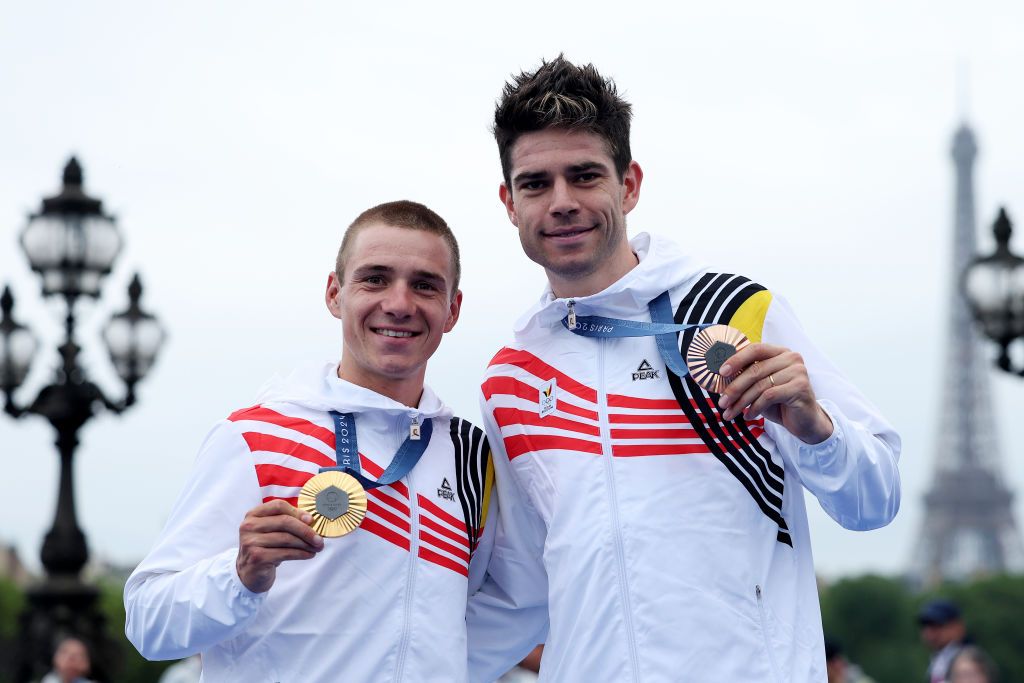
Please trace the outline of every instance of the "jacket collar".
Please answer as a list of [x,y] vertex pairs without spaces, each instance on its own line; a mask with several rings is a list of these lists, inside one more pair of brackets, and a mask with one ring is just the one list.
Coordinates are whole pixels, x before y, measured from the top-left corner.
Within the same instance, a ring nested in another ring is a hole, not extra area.
[[451,417],[453,413],[428,386],[424,385],[419,404],[416,408],[411,408],[371,390],[339,378],[337,374],[338,363],[334,361],[317,365],[301,367],[286,377],[275,377],[268,381],[258,393],[257,403],[286,402],[315,410],[354,413],[376,411],[394,415],[405,414],[422,418]]
[[[647,313],[649,302],[660,294],[685,282],[707,268],[698,265],[695,259],[685,254],[678,245],[666,238],[648,233],[638,233],[629,243],[639,260],[638,265],[604,290],[590,296],[573,298],[577,315],[598,315],[621,318],[630,318]],[[515,323],[514,331],[517,338],[529,336],[533,333],[559,326],[567,311],[568,298],[555,298],[549,284],[538,302]]]

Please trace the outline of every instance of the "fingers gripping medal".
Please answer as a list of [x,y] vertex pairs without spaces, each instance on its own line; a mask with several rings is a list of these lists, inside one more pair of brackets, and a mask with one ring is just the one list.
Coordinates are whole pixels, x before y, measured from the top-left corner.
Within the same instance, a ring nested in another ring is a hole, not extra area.
[[324,537],[339,537],[347,534],[354,530],[362,523],[367,511],[367,497],[364,488],[354,477],[339,471],[326,471],[314,476],[306,482],[299,495],[297,507],[313,516],[311,526],[315,532]]
[[720,374],[720,369],[726,360],[750,343],[743,333],[736,329],[726,325],[713,325],[702,330],[695,334],[687,350],[686,361],[690,374],[699,385],[709,392],[720,394],[732,380]]

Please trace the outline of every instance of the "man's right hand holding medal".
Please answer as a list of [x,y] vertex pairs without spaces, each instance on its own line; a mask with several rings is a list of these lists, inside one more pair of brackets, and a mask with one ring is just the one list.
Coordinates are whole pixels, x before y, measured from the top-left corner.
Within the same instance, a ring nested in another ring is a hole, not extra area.
[[239,548],[236,563],[236,571],[242,583],[252,592],[261,593],[270,589],[276,579],[276,567],[286,560],[309,560],[324,548],[324,541],[309,525],[312,520],[310,513],[299,510],[283,500],[274,500],[255,507],[246,514],[239,528]]

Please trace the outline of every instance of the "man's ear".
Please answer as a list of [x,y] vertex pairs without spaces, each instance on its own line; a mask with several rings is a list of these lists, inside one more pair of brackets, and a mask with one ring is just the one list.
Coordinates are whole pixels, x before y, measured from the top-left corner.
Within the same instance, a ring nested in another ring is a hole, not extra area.
[[506,209],[509,219],[514,226],[518,227],[518,219],[515,206],[513,201],[512,192],[505,183],[502,183],[499,188],[499,199]]
[[459,318],[463,296],[461,290],[457,290],[454,296],[450,302],[449,315],[444,326],[443,331],[446,333],[451,331],[454,327]]
[[639,199],[640,189],[643,177],[643,171],[637,162],[631,161],[623,177],[623,213],[627,214],[635,207]]
[[328,309],[335,318],[342,319],[340,301],[339,301],[341,290],[341,284],[336,273],[330,272],[328,278],[325,294],[325,302]]

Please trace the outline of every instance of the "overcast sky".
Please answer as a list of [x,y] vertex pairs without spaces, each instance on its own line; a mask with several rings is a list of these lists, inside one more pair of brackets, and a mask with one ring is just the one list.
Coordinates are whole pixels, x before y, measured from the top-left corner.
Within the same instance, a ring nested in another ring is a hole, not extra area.
[[[496,195],[501,173],[488,125],[495,100],[507,76],[563,52],[575,62],[593,61],[634,104],[633,153],[645,172],[641,201],[630,217],[630,232],[661,231],[726,268],[753,276],[790,300],[814,339],[895,424],[903,435],[903,511],[887,529],[863,534],[843,530],[810,503],[816,565],[826,577],[869,571],[896,573],[906,568],[922,521],[921,496],[930,484],[951,281],[953,175],[949,151],[953,130],[966,115],[979,139],[976,191],[981,246],[991,248],[990,226],[1000,204],[1024,220],[1024,5],[1018,2],[735,2],[618,3],[230,2],[122,3],[41,1],[5,4],[0,21],[0,279],[12,285],[18,318],[32,326],[45,344],[19,397],[26,402],[52,376],[63,315],[59,302],[45,302],[16,240],[29,212],[58,190],[61,169],[72,152],[83,162],[87,189],[117,215],[126,244],[100,302],[80,305],[80,338],[89,375],[115,397],[121,392],[97,333],[110,314],[125,307],[127,281],[139,270],[145,287],[144,300],[171,335],[155,368],[139,388],[139,404],[121,418],[103,413],[84,428],[75,466],[78,514],[94,555],[127,565],[140,559],[158,534],[207,430],[232,410],[249,405],[263,381],[298,364],[340,355],[340,324],[324,309],[323,290],[343,228],[365,207],[399,197],[423,201],[450,221],[463,247],[465,299],[462,318],[431,363],[427,379],[459,413],[477,420],[476,378],[506,339],[512,320],[542,292],[544,274],[524,256]],[[14,543],[27,564],[38,569],[38,548],[54,514],[58,461],[48,423],[0,415],[0,542]],[[1017,519],[1024,519],[1024,450],[1009,427],[1024,405],[1024,382],[992,374],[1006,474],[1018,492]]]

